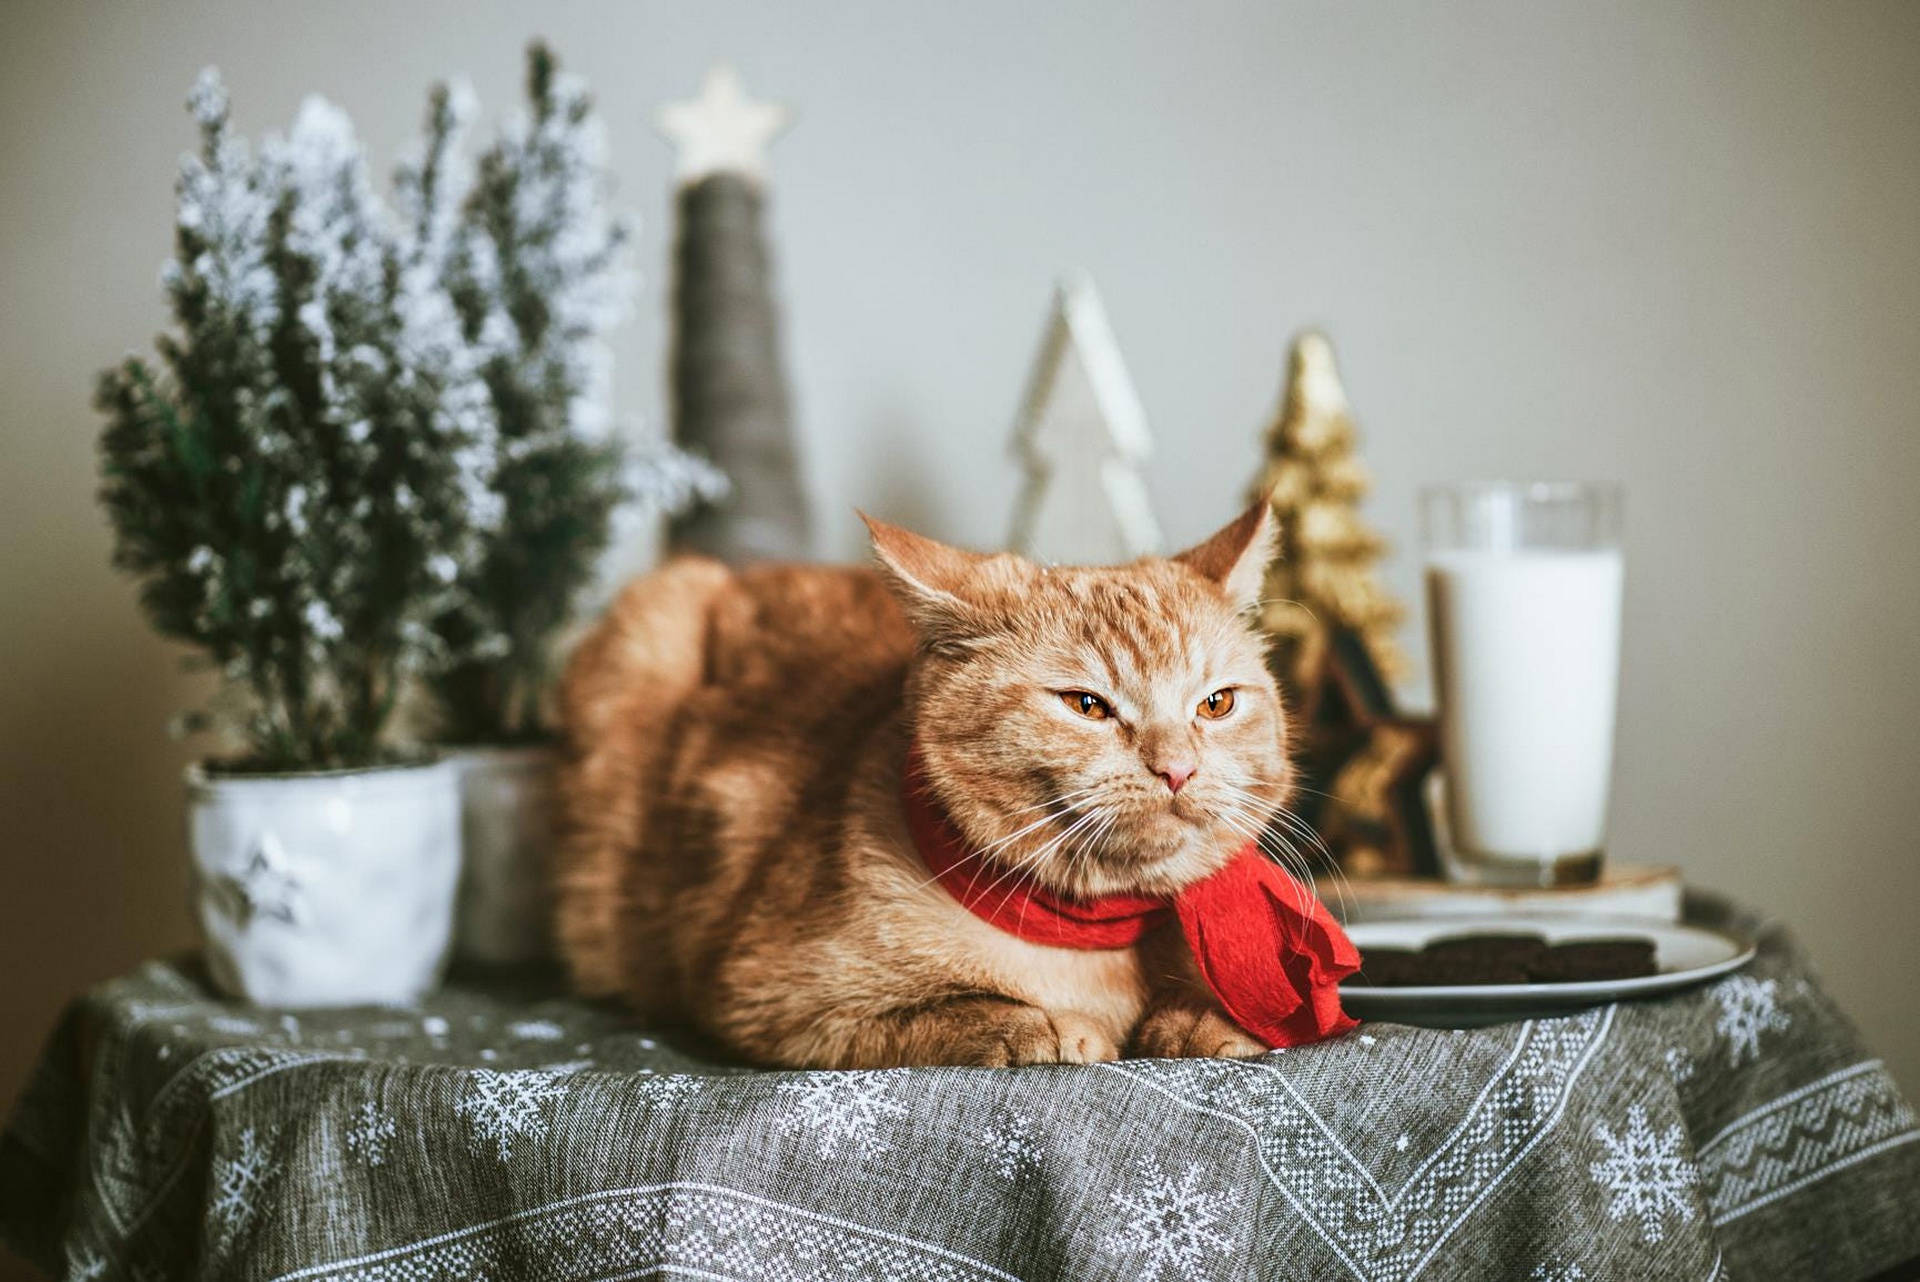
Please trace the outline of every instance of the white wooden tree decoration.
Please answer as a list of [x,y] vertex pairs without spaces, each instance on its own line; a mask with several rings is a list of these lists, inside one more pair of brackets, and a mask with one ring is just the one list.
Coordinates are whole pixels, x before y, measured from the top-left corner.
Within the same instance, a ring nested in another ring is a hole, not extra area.
[[1104,308],[1091,281],[1080,277],[1057,287],[1043,343],[1015,424],[1014,449],[1027,475],[1018,504],[1011,541],[1012,549],[1045,564],[1113,564],[1162,551],[1165,545],[1141,471],[1153,446],[1143,407],[1124,364]]

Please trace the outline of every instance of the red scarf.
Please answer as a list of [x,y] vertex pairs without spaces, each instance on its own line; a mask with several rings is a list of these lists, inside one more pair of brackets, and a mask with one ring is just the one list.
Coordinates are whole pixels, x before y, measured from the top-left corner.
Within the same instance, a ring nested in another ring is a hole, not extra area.
[[1339,1007],[1338,983],[1360,967],[1359,953],[1313,893],[1260,853],[1256,842],[1247,842],[1221,870],[1167,900],[1135,895],[1111,895],[1083,902],[1058,896],[1023,876],[1012,876],[978,858],[933,797],[916,750],[910,752],[901,784],[907,822],[921,857],[943,887],[976,916],[1029,942],[1080,949],[1117,949],[1131,946],[1175,914],[1205,981],[1230,1016],[1248,1033],[1276,1048],[1301,1045],[1346,1032],[1358,1024]]

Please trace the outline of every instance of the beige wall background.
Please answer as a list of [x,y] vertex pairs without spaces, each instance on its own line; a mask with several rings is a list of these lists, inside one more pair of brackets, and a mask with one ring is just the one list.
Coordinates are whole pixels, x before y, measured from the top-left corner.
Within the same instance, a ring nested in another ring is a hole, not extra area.
[[772,222],[809,486],[821,510],[820,556],[859,555],[855,503],[977,546],[1004,539],[1016,484],[1005,437],[1054,276],[1080,266],[1097,278],[1161,444],[1151,490],[1174,537],[1197,537],[1241,501],[1292,331],[1321,324],[1336,340],[1379,483],[1369,514],[1402,548],[1388,573],[1412,600],[1413,501],[1421,483],[1493,475],[1620,478],[1629,486],[1629,593],[1613,848],[1621,859],[1664,861],[1791,919],[1836,993],[1910,1090],[1920,1092],[1920,868],[1913,837],[1920,734],[1920,7],[1900,4],[1028,5],[503,3],[125,4],[11,0],[0,45],[0,979],[0,1099],[10,1099],[58,1008],[74,990],[188,941],[178,772],[189,754],[162,727],[198,690],[138,619],[94,503],[92,374],[157,330],[176,158],[194,139],[181,100],[200,66],[219,63],[249,133],[287,122],[304,93],[322,91],[350,110],[382,171],[414,133],[430,80],[467,73],[494,114],[516,102],[522,42],[543,33],[599,91],[622,202],[645,217],[639,315],[620,340],[622,406],[658,421],[669,151],[648,124],[657,102],[689,93],[712,58],[735,59],[753,90],[796,105],[799,124],[774,152]]

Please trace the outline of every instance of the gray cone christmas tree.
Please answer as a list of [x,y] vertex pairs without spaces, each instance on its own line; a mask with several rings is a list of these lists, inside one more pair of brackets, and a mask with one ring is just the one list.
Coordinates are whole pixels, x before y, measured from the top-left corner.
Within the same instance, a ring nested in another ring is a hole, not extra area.
[[788,121],[784,108],[747,99],[733,70],[721,65],[709,73],[699,99],[663,108],[659,126],[679,147],[678,226],[674,250],[670,374],[671,421],[676,442],[720,467],[732,484],[727,496],[702,502],[669,524],[672,550],[698,552],[732,562],[805,557],[811,545],[810,517],[800,479],[787,390],[779,358],[779,324],[762,221],[764,146]]

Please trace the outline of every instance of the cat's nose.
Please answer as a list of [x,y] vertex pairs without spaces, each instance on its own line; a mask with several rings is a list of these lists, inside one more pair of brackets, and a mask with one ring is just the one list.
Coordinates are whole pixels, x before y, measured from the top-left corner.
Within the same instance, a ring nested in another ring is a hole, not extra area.
[[1179,760],[1161,764],[1156,767],[1155,773],[1164,780],[1170,792],[1176,794],[1182,789],[1197,770],[1197,763],[1190,760]]

